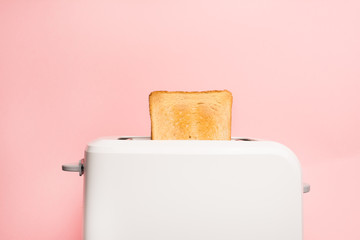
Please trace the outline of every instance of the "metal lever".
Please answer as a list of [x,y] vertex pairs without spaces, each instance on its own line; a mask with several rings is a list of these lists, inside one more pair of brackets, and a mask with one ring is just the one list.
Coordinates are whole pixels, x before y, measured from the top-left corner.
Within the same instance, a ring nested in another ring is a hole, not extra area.
[[63,171],[74,172],[79,172],[79,176],[82,176],[84,172],[83,159],[81,159],[78,164],[76,163],[66,164],[62,165],[62,169]]
[[306,183],[303,183],[303,193],[308,193],[310,190],[310,185]]

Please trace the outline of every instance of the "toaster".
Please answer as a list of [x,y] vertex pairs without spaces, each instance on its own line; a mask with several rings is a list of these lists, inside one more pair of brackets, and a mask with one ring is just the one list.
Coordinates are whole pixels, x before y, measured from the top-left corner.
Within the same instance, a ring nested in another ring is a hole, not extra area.
[[84,204],[83,239],[90,240],[216,240],[303,240],[302,198],[304,193],[310,191],[310,185],[302,183],[301,165],[294,153],[287,147],[277,142],[244,138],[233,138],[229,141],[189,140],[152,140],[148,137],[129,137],[104,137],[91,142],[87,145],[84,158],[79,163],[62,165],[62,170],[75,172],[84,177]]

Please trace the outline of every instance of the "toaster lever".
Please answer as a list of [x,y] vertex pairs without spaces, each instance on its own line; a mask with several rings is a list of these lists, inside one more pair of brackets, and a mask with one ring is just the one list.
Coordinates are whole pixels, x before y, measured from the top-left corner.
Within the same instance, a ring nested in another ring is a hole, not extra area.
[[76,163],[66,164],[62,165],[62,169],[63,171],[74,172],[79,172],[79,176],[82,176],[84,172],[83,159],[82,159],[78,162],[80,163]]
[[310,185],[307,183],[303,183],[303,193],[308,193],[310,190]]

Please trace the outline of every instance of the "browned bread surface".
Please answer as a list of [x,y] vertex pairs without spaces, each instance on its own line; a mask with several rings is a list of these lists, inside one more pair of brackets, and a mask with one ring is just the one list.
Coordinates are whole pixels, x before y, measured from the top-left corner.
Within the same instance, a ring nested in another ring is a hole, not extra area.
[[187,92],[175,91],[177,92],[158,91],[152,92],[149,97],[149,102],[151,122],[151,136],[152,140],[231,140],[231,122],[232,96],[231,92],[224,90],[221,91]]

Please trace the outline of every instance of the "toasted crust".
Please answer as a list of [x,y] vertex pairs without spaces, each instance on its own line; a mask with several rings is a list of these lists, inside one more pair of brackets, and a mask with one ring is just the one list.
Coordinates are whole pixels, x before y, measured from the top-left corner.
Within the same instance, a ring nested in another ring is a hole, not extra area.
[[215,90],[214,91],[192,92],[176,91],[172,92],[164,91],[158,91],[152,92],[149,96],[149,105],[151,121],[151,138],[154,140],[231,140],[231,120],[232,98],[232,93],[224,89],[223,91]]

